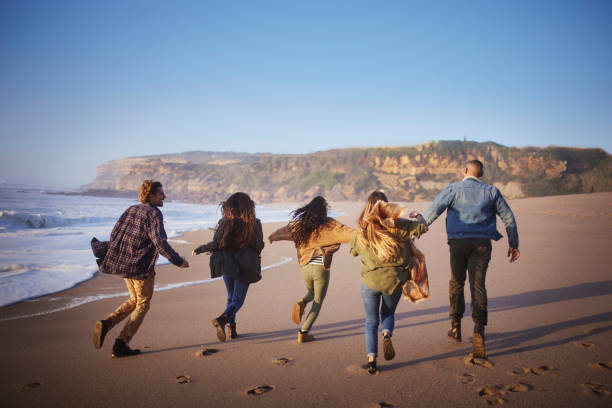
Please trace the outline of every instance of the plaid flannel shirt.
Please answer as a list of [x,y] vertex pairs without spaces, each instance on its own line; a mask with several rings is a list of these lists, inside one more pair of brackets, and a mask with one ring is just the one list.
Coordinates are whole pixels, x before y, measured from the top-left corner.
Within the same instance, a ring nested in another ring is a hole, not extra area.
[[100,272],[115,274],[130,279],[146,279],[154,270],[155,264],[160,253],[176,266],[182,265],[183,259],[167,242],[167,236],[164,229],[162,213],[154,204],[148,203],[131,206],[125,211],[115,225],[113,229],[106,253],[99,265]]

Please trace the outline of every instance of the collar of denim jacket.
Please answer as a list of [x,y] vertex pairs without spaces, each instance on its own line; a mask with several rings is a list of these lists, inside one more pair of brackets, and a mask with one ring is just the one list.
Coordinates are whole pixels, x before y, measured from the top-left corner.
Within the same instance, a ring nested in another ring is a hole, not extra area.
[[477,178],[477,177],[469,175],[467,176],[465,176],[462,181],[464,181],[468,179],[473,179],[479,182],[481,181]]

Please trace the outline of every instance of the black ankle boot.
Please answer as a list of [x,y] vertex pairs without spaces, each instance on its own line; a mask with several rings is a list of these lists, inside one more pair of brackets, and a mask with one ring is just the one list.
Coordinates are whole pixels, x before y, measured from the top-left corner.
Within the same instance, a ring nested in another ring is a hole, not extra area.
[[141,353],[140,349],[131,349],[125,342],[118,338],[115,341],[112,351],[112,357],[118,358],[136,355]]
[[234,339],[238,337],[238,335],[236,329],[236,325],[235,323],[231,324],[231,323],[227,326],[228,328],[227,332],[228,331],[227,335],[230,339]]
[[454,341],[461,342],[461,322],[457,320],[452,320],[451,323],[451,330],[449,330],[447,334],[449,338],[453,339]]

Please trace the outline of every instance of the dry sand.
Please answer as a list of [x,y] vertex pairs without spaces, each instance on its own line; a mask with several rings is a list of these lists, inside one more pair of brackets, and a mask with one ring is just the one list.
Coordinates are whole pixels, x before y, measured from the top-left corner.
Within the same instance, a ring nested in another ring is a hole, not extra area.
[[[93,324],[123,302],[123,297],[101,300],[63,311],[33,317],[5,320],[12,317],[38,313],[53,308],[57,297],[77,297],[125,291],[122,280],[114,276],[101,275],[68,291],[0,309],[0,407],[73,407],[244,407],[320,407],[433,406],[471,407],[505,403],[511,406],[546,406],[551,407],[612,406],[612,274],[612,193],[524,199],[510,202],[519,224],[521,259],[515,264],[507,263],[507,238],[495,243],[488,275],[489,323],[486,334],[490,367],[467,365],[463,359],[469,352],[472,325],[469,306],[463,321],[463,343],[454,345],[444,335],[449,327],[447,289],[449,270],[443,215],[417,244],[427,255],[432,297],[416,306],[402,300],[398,308],[393,339],[397,356],[390,362],[379,359],[380,373],[370,377],[360,367],[366,362],[363,330],[364,314],[360,293],[359,260],[350,256],[345,246],[334,258],[329,290],[321,313],[312,330],[316,342],[296,344],[297,328],[290,318],[291,306],[305,291],[291,242],[267,244],[262,256],[264,267],[291,257],[292,261],[264,271],[262,281],[250,287],[245,305],[238,315],[239,340],[218,343],[210,320],[224,310],[225,290],[221,280],[155,293],[150,311],[131,345],[143,349],[141,356],[119,359],[110,358],[111,345],[121,326],[111,330],[101,351],[93,348],[91,341]],[[209,279],[208,255],[190,256],[193,247],[210,239],[211,230],[185,234],[182,238],[190,243],[173,245],[192,263],[189,271],[168,265],[158,268],[157,285]],[[361,203],[335,203],[332,208],[348,213],[338,219],[354,227]],[[203,346],[216,352],[203,356],[196,356]],[[266,236],[280,224],[265,224]],[[409,208],[423,211],[427,204],[411,204]]]

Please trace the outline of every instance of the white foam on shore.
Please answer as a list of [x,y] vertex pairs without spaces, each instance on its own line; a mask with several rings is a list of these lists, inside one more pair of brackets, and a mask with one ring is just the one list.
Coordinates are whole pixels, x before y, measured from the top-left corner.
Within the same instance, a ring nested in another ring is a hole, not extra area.
[[[60,307],[55,308],[31,314],[1,318],[0,321],[7,321],[46,315],[58,312],[75,308],[92,302],[112,298],[129,296],[129,292],[120,292],[116,293],[78,297],[71,299],[69,303]],[[222,279],[220,278],[174,283],[163,285],[155,285],[155,291],[157,292],[189,287],[208,283]],[[282,257],[281,261],[262,267],[262,272],[282,265],[292,261],[294,259],[290,257]]]

